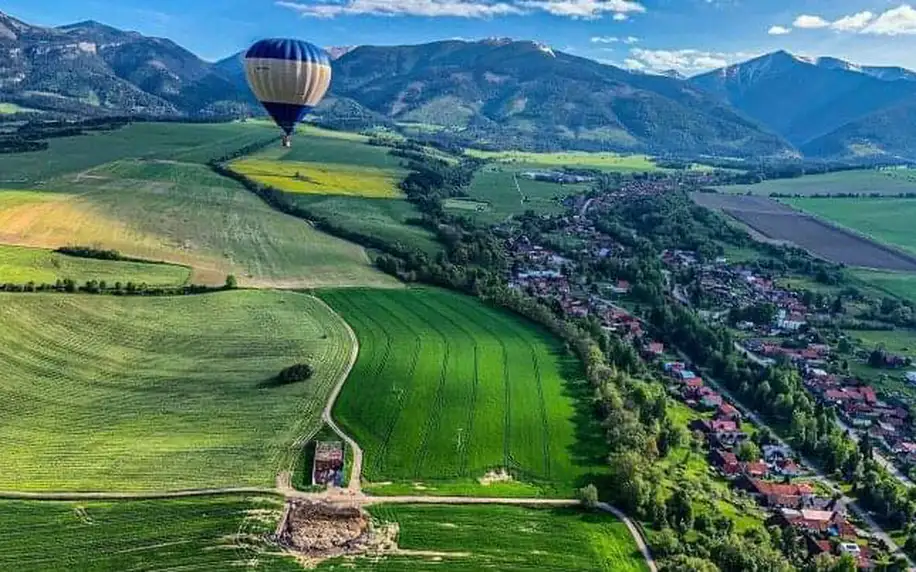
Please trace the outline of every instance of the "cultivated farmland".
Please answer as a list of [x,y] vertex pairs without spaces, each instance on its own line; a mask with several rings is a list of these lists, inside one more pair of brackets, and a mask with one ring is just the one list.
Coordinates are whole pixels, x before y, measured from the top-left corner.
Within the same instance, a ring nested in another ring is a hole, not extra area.
[[400,523],[399,549],[428,552],[411,555],[385,557],[377,561],[363,560],[332,560],[320,565],[319,570],[349,570],[365,572],[425,571],[445,567],[450,572],[474,572],[482,570],[540,571],[641,572],[648,569],[625,525],[609,515],[588,513],[572,509],[533,509],[505,506],[406,506],[383,505],[371,508],[372,515],[379,521]]
[[179,286],[188,282],[190,275],[190,268],[174,265],[88,259],[64,255],[49,250],[24,247],[0,245],[0,283],[25,284],[32,281],[36,284],[53,284],[58,280],[71,279],[81,284],[89,280],[104,281],[112,285],[116,282],[142,284],[153,286]]
[[489,205],[488,209],[480,212],[480,216],[499,221],[510,215],[523,213],[529,210],[544,214],[562,212],[564,207],[558,202],[564,196],[584,191],[588,185],[568,185],[528,179],[517,175],[523,170],[500,164],[486,165],[475,174],[473,181],[467,190],[468,196],[473,200]]
[[[219,177],[204,166],[184,163],[130,160],[93,168],[78,184],[59,178],[48,183],[45,191],[0,191],[0,243],[17,244],[53,249],[68,244],[82,244],[114,249],[132,257],[173,262],[193,267],[193,282],[220,284],[228,273],[236,273],[243,285],[306,287],[350,285],[396,285],[396,281],[373,269],[363,248],[318,231],[302,220],[275,211],[236,182]],[[67,192],[50,192],[51,188]]]
[[595,169],[611,172],[635,172],[656,171],[660,169],[650,157],[643,155],[624,155],[608,152],[592,153],[575,151],[552,153],[541,153],[517,151],[499,151],[495,152],[470,149],[466,152],[469,156],[492,160],[501,163],[515,164],[531,168],[549,168],[572,167]]
[[258,182],[287,192],[326,195],[338,195],[375,198],[395,198],[402,195],[397,186],[405,175],[401,170],[333,163],[298,162],[269,160],[258,158],[249,158],[235,161],[231,164],[233,170]]
[[429,492],[466,493],[444,484],[459,482],[480,490],[477,480],[493,470],[506,469],[517,479],[542,486],[554,493],[570,494],[573,485],[590,472],[601,472],[601,429],[592,426],[590,412],[575,409],[584,405],[580,366],[551,337],[510,314],[484,306],[473,299],[438,290],[416,289],[408,290],[337,290],[319,294],[352,325],[360,341],[360,355],[333,413],[366,451],[363,475],[371,481],[424,481]]
[[916,258],[837,227],[833,226],[765,197],[706,193],[694,193],[693,198],[697,203],[708,208],[718,209],[735,218],[763,236],[774,240],[790,242],[828,260],[849,265],[885,270],[916,271]]
[[4,525],[0,530],[0,569],[24,572],[42,572],[65,569],[82,571],[231,570],[244,561],[246,570],[273,572],[292,572],[303,569],[290,557],[279,554],[276,547],[269,547],[260,538],[272,531],[282,509],[281,501],[270,497],[221,496],[157,501],[71,502],[0,501],[0,510]]
[[[102,490],[151,491],[226,486],[273,486],[278,471],[292,467],[296,441],[318,430],[320,413],[334,384],[344,372],[350,352],[350,339],[342,321],[321,302],[305,294],[259,291],[238,291],[194,296],[155,298],[45,294],[0,294],[0,456],[4,460],[0,478],[0,490]],[[317,371],[311,380],[277,387],[271,380],[284,368],[299,362],[311,363]]]
[[736,185],[719,187],[720,192],[736,194],[752,194],[766,196],[773,194],[788,195],[806,195],[855,194],[866,195],[874,193],[892,195],[916,192],[916,170],[904,169],[890,169],[886,170],[864,169],[806,176],[788,179],[774,179],[751,185]]

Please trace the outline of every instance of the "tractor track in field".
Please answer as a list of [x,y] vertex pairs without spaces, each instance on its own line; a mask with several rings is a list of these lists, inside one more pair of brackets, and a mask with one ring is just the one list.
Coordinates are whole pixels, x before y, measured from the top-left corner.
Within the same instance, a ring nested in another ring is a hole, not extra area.
[[419,477],[421,469],[425,461],[428,454],[429,443],[433,432],[437,426],[441,423],[441,416],[445,398],[445,390],[447,383],[448,368],[451,351],[451,346],[448,339],[438,327],[434,324],[430,323],[430,327],[437,333],[442,340],[444,350],[438,385],[435,399],[432,405],[431,410],[423,430],[423,436],[414,469],[415,476]]

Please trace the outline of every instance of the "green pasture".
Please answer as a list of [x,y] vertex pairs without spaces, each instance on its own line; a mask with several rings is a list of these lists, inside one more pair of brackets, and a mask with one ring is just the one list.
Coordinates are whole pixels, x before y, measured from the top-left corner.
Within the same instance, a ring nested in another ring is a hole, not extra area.
[[187,283],[190,277],[190,268],[167,264],[153,264],[119,261],[100,260],[68,256],[44,249],[0,245],[0,283],[26,284],[30,282],[37,284],[54,284],[58,280],[71,279],[81,284],[89,280],[104,281],[112,285],[116,282],[141,284],[145,283],[151,286],[175,286]]
[[574,487],[603,472],[604,439],[588,406],[580,366],[554,338],[513,315],[483,305],[471,298],[433,289],[387,290],[352,289],[320,292],[321,296],[351,324],[360,340],[360,355],[335,408],[335,415],[366,451],[363,475],[371,482],[399,481],[419,484],[429,494],[473,493],[490,494],[479,480],[504,468],[517,480],[557,495],[570,495]]
[[24,572],[45,572],[51,570],[95,571],[231,570],[244,561],[246,570],[273,572],[294,572],[302,569],[293,558],[283,555],[266,541],[280,517],[283,501],[270,497],[215,496],[209,497],[151,501],[69,502],[0,500],[0,511],[4,525],[0,530],[0,569]]
[[470,156],[487,159],[497,162],[517,165],[534,168],[549,168],[572,167],[595,169],[611,172],[622,172],[626,173],[656,171],[661,170],[651,158],[645,155],[629,155],[606,152],[591,153],[574,151],[551,153],[541,153],[517,151],[486,151],[470,149],[465,152]]
[[576,509],[537,509],[507,506],[379,505],[369,509],[374,518],[381,522],[395,522],[399,524],[398,547],[406,553],[376,558],[344,558],[327,561],[318,566],[320,571],[388,572],[446,570],[450,572],[476,572],[487,570],[530,572],[549,570],[561,572],[644,572],[648,568],[626,526],[610,515],[584,512]]
[[[489,204],[489,209],[475,212],[477,216],[494,221],[501,220],[511,215],[522,214],[530,210],[537,213],[548,214],[563,212],[564,208],[559,201],[567,195],[580,193],[588,188],[588,184],[575,184],[565,185],[528,179],[519,175],[522,170],[507,165],[497,163],[484,166],[475,175],[467,190],[468,199]],[[464,205],[446,204],[447,208],[467,210]]]
[[855,194],[866,195],[874,193],[892,195],[901,193],[916,192],[916,169],[889,169],[885,170],[869,169],[862,169],[804,176],[788,179],[774,179],[751,185],[739,185],[718,187],[720,192],[739,194],[749,193],[767,196],[771,194],[793,195],[836,194]]
[[[46,294],[0,294],[0,446],[3,468],[0,472],[0,490],[59,491],[153,491],[230,486],[273,486],[278,472],[290,468],[299,451],[293,445],[319,428],[321,409],[348,362],[351,341],[341,320],[322,303],[304,294],[275,291],[236,291],[202,295],[155,298]],[[278,387],[271,381],[283,368],[302,362],[313,364],[316,374],[308,381]]]
[[782,200],[787,204],[872,238],[877,241],[899,247],[916,254],[916,234],[912,223],[916,218],[916,199],[892,198],[794,198]]

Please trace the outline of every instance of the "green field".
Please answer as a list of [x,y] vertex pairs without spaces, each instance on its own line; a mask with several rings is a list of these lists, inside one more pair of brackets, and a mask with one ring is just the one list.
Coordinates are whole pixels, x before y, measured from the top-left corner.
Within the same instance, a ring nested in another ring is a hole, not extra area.
[[50,180],[42,191],[0,191],[0,242],[55,249],[72,243],[115,249],[131,257],[172,262],[192,267],[194,283],[220,284],[230,272],[236,274],[244,286],[308,287],[355,285],[397,285],[396,281],[372,268],[365,251],[361,247],[318,231],[304,221],[279,213],[234,181],[220,177],[201,164],[154,161],[124,160],[92,168],[76,183],[63,178]]
[[235,161],[231,164],[233,170],[257,182],[286,192],[325,195],[339,195],[372,198],[397,198],[404,195],[397,186],[406,174],[400,169],[369,167],[349,164],[283,161],[258,158],[246,158]]
[[916,233],[913,228],[913,222],[916,218],[916,199],[884,198],[823,199],[811,198],[783,199],[787,204],[860,233],[881,242],[897,246],[916,254]]
[[[194,296],[155,298],[46,294],[0,294],[0,457],[4,458],[0,479],[0,490],[105,491],[152,491],[224,486],[273,486],[278,471],[290,468],[297,453],[292,444],[320,427],[320,412],[332,387],[347,366],[351,343],[342,321],[323,304],[304,294],[264,291],[238,291]],[[278,387],[270,382],[281,369],[300,362],[312,363],[317,372],[310,381]]]
[[182,570],[211,571],[235,569],[244,561],[246,570],[273,572],[294,572],[303,568],[293,559],[281,554],[261,538],[273,531],[282,509],[281,501],[270,497],[248,498],[239,495],[158,501],[68,502],[0,501],[3,526],[0,530],[0,569],[24,572],[45,572],[50,570],[99,571],[145,571]]
[[507,506],[409,506],[381,505],[369,509],[378,521],[399,523],[398,546],[409,553],[373,559],[334,559],[321,564],[318,569],[323,571],[386,572],[446,570],[450,572],[476,572],[487,570],[522,572],[526,571],[607,572],[644,572],[648,568],[625,525],[609,515],[587,513],[571,509],[531,509]]
[[552,153],[540,153],[516,151],[501,151],[495,152],[470,149],[466,152],[470,156],[488,159],[501,163],[505,163],[529,167],[549,168],[566,167],[575,167],[595,169],[612,172],[637,172],[656,171],[661,170],[651,158],[645,155],[625,155],[607,152],[596,153],[580,152],[575,151]]
[[872,169],[864,169],[806,176],[789,179],[775,179],[752,185],[739,185],[718,187],[720,192],[740,194],[750,193],[760,195],[780,194],[785,195],[841,194],[839,193],[868,194],[875,193],[892,195],[916,191],[916,170],[904,169],[878,170]]
[[517,175],[525,169],[517,169],[508,165],[496,164],[485,166],[475,174],[473,181],[467,190],[468,197],[472,200],[488,203],[490,208],[475,214],[481,217],[493,221],[505,219],[509,215],[524,213],[529,210],[539,213],[559,213],[565,211],[559,200],[568,195],[582,192],[588,188],[588,184],[578,184],[564,185],[541,181],[534,181]]
[[558,342],[535,327],[503,311],[490,308],[472,299],[436,289],[404,290],[336,290],[319,294],[352,325],[360,341],[360,355],[335,408],[335,416],[365,449],[364,477],[373,482],[395,481],[415,483],[415,488],[434,494],[485,494],[486,486],[477,482],[488,473],[505,468],[518,480],[535,485],[525,492],[570,495],[573,487],[603,472],[602,432],[587,407],[581,370],[576,360],[565,355]]
[[862,281],[876,291],[874,294],[878,296],[883,295],[892,295],[916,303],[916,274],[902,272],[878,271],[858,269],[848,270],[854,278]]
[[26,284],[31,281],[37,284],[54,284],[58,280],[71,279],[81,284],[91,280],[104,281],[112,285],[116,282],[141,284],[145,283],[151,286],[175,286],[187,283],[191,272],[187,267],[165,264],[153,264],[119,261],[97,260],[63,255],[49,250],[25,247],[0,245],[0,283]]
[[0,105],[0,115],[5,115],[19,113],[40,113],[38,110],[27,108],[14,103],[2,102]]
[[87,169],[124,158],[156,159],[203,163],[250,144],[277,136],[276,130],[263,125],[248,125],[237,123],[217,124],[138,123],[115,131],[96,133],[84,136],[50,139],[50,149],[43,151],[0,155],[0,186],[33,187],[54,177],[65,175],[75,176]]

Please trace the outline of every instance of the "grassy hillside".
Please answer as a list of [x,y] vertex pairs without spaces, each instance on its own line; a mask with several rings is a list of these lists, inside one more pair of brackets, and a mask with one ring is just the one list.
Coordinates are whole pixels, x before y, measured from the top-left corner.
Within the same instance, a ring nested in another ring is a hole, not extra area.
[[916,191],[916,170],[904,169],[885,170],[864,169],[806,176],[792,179],[775,179],[752,185],[737,185],[720,187],[718,191],[739,194],[749,193],[767,196],[774,193],[787,195],[840,194],[848,193],[857,194],[867,194],[876,193],[892,195]]
[[57,176],[68,175],[75,178],[79,173],[96,166],[126,158],[159,159],[203,163],[250,144],[277,136],[276,130],[265,125],[232,123],[223,124],[136,123],[116,131],[50,140],[50,148],[46,151],[0,155],[0,186],[15,186],[32,187]]
[[507,469],[518,479],[553,494],[567,494],[587,474],[602,471],[601,430],[591,425],[591,412],[576,409],[584,406],[579,365],[565,354],[556,340],[510,314],[487,307],[471,298],[429,288],[400,291],[354,290],[327,291],[319,294],[352,325],[360,340],[360,355],[335,408],[335,414],[367,452],[363,475],[371,481],[425,482],[424,491],[436,493],[462,493],[481,488],[477,481],[491,471]]
[[282,510],[281,501],[263,497],[225,496],[161,501],[67,502],[0,501],[4,524],[0,534],[0,569],[24,572],[43,572],[65,568],[74,571],[230,570],[244,560],[246,570],[273,572],[292,572],[303,569],[291,558],[278,554],[275,548],[269,548],[259,537],[272,532]]
[[126,160],[93,168],[77,184],[54,178],[40,191],[0,191],[0,242],[48,248],[71,244],[83,244],[115,249],[134,257],[173,262],[193,267],[193,282],[220,284],[228,273],[236,273],[242,285],[307,287],[351,285],[393,285],[397,282],[372,268],[363,248],[318,231],[303,221],[275,211],[237,183],[217,176],[203,165],[173,162]]
[[191,272],[189,268],[175,265],[163,264],[152,264],[118,261],[98,260],[68,256],[44,249],[0,245],[0,283],[24,284],[31,282],[38,284],[53,284],[58,280],[71,279],[81,283],[92,280],[105,281],[110,284],[117,282],[141,284],[145,283],[151,286],[173,286],[187,283]]
[[800,198],[784,200],[787,204],[863,234],[882,242],[916,253],[916,235],[913,231],[913,222],[916,215],[916,199],[882,198],[832,199]]
[[[347,363],[351,344],[341,321],[321,303],[303,294],[260,291],[240,291],[196,296],[152,298],[41,294],[0,295],[0,420],[0,455],[4,459],[0,490],[169,490],[218,486],[273,485],[277,472],[290,466],[294,442],[318,428],[321,407]],[[308,382],[276,387],[269,381],[284,368],[299,362],[313,363],[317,374]]]
[[317,567],[323,571],[386,572],[446,570],[450,572],[474,572],[485,570],[532,572],[545,570],[571,572],[642,572],[648,569],[625,525],[609,515],[586,513],[570,509],[533,509],[503,506],[409,506],[380,505],[370,509],[377,520],[400,523],[398,547],[407,551],[426,551],[422,553],[384,557],[378,560],[360,559],[340,559],[328,561]]

